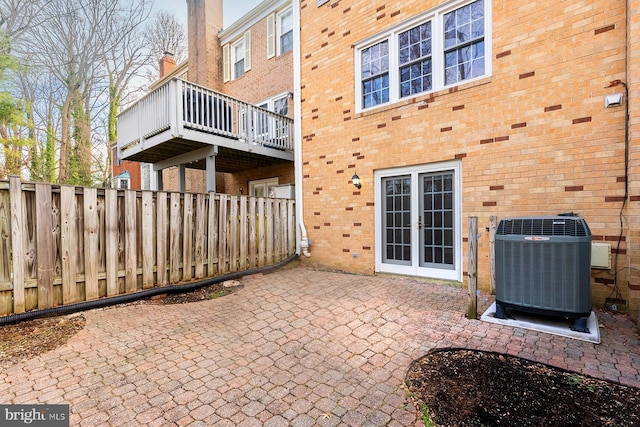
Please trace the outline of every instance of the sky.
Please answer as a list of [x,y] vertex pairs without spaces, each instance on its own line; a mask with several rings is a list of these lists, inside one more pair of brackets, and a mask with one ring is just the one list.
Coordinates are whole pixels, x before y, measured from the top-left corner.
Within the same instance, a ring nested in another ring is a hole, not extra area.
[[[223,19],[225,28],[258,5],[263,0],[223,0]],[[166,10],[175,14],[179,20],[183,23],[186,32],[187,28],[187,5],[186,0],[156,0],[155,2],[157,10]]]

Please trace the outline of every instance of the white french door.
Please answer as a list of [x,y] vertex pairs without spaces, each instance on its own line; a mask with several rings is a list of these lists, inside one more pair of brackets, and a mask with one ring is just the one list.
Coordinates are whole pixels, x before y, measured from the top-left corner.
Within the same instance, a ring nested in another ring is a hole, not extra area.
[[435,164],[375,171],[376,198],[376,271],[419,276],[458,281],[462,281],[461,256],[462,239],[461,233],[461,162],[447,162]]

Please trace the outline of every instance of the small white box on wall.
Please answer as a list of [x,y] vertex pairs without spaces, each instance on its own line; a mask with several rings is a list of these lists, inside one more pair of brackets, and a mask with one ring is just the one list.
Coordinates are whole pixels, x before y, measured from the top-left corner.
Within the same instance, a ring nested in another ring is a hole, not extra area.
[[591,268],[602,269],[611,269],[611,245],[607,243],[591,243]]

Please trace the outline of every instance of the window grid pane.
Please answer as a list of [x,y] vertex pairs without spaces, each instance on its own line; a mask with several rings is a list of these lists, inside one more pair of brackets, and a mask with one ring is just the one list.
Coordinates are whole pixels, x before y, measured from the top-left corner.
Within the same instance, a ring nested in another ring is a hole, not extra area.
[[389,42],[386,40],[361,51],[361,59],[362,73],[361,71],[363,104],[364,108],[372,107],[389,101],[389,76],[388,72],[389,66]]
[[478,0],[470,4],[444,15],[444,30],[445,62],[444,66],[445,76],[445,85],[484,75],[485,71],[484,34],[484,0]]
[[432,45],[431,22],[429,21],[399,34],[398,41],[400,72],[400,97],[405,97],[432,89],[432,68],[431,51]]

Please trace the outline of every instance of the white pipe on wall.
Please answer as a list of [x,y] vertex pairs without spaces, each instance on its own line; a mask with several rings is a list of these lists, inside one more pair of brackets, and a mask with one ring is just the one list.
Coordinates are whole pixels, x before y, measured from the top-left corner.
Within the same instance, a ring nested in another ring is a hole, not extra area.
[[303,194],[302,150],[302,139],[301,135],[302,129],[301,121],[302,117],[301,112],[301,63],[300,20],[300,0],[293,0],[293,13],[294,29],[293,33],[294,43],[293,55],[294,67],[294,137],[294,154],[295,182],[296,218],[298,218],[299,228],[298,244],[297,253],[301,253],[306,257],[310,257],[309,247],[310,243],[304,223]]

